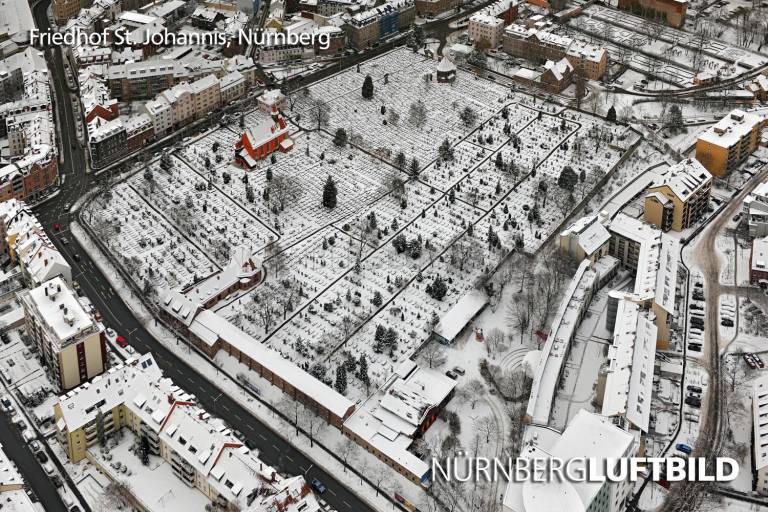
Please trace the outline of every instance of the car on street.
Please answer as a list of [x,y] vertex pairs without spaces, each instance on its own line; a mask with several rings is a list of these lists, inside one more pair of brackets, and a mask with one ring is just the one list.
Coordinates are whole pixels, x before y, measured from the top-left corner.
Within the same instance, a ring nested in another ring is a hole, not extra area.
[[40,451],[35,453],[36,458],[40,464],[46,464],[49,460],[47,455],[44,451]]
[[80,262],[81,260],[81,258],[79,254],[78,253],[74,253],[73,256],[73,260],[76,262]]
[[105,333],[108,339],[112,339],[116,338],[117,335],[113,328],[107,328],[105,331]]
[[68,212],[69,211],[71,207],[71,203],[65,203],[64,208],[64,210]]
[[701,399],[694,397],[688,396],[690,397],[686,397],[685,402],[685,404],[695,408],[700,408],[701,404]]
[[689,343],[688,346],[689,349],[695,352],[701,352],[701,348],[702,348],[701,344],[697,343]]
[[311,482],[311,486],[313,490],[319,494],[322,494],[326,492],[327,488],[324,484],[317,479],[313,479]]
[[454,380],[457,380],[458,376],[458,375],[451,370],[449,370],[445,372],[445,374],[446,376]]
[[59,231],[60,229],[60,224],[57,222],[53,224],[53,228],[55,231]]
[[69,240],[65,237],[62,237],[61,239],[61,243],[64,245],[68,245],[69,244]]
[[702,388],[698,386],[694,385],[689,385],[685,388],[689,391],[696,393],[702,393]]
[[466,373],[465,369],[459,366],[456,366],[451,370],[455,373],[462,376]]
[[692,452],[692,448],[688,445],[683,443],[679,443],[676,445],[676,449],[681,452],[687,454],[691,454]]
[[125,349],[128,345],[127,341],[124,336],[120,335],[118,335],[115,339],[116,343],[121,347]]

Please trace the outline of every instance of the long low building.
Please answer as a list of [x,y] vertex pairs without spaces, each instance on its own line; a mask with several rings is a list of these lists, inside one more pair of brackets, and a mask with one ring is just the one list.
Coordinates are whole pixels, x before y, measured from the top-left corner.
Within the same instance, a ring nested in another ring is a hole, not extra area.
[[189,341],[212,358],[221,349],[295,399],[314,408],[319,416],[329,423],[339,428],[355,409],[355,404],[335,390],[310,375],[294,363],[285,359],[278,353],[270,349],[214,312],[204,308],[201,304],[176,291],[168,291],[161,295],[160,304],[160,315],[185,335]]
[[588,259],[581,262],[569,286],[555,315],[547,340],[544,344],[539,362],[534,374],[532,387],[525,418],[531,423],[539,425],[549,425],[552,407],[574,337],[595,293],[615,272],[619,261],[611,256],[606,256],[593,264]]

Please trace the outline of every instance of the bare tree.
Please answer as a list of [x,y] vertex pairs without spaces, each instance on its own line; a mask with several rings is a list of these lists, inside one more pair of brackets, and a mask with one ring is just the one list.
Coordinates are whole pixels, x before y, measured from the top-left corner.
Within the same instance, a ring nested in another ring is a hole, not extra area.
[[310,119],[319,131],[322,127],[327,126],[330,121],[330,107],[327,103],[315,98],[314,104],[310,111]]
[[478,379],[471,379],[464,387],[466,394],[466,399],[470,404],[472,409],[474,409],[477,403],[484,395],[486,391],[486,387],[484,383]]
[[450,253],[450,261],[453,266],[459,269],[463,273],[465,265],[471,260],[475,253],[474,247],[472,245],[465,237],[462,237],[451,246]]
[[336,453],[342,460],[344,464],[344,472],[346,472],[347,464],[348,459],[353,456],[356,445],[348,438],[344,437],[336,446]]
[[297,201],[301,196],[303,191],[300,181],[293,175],[281,174],[273,177],[270,181],[270,198],[274,200],[278,207],[279,211],[284,211],[286,204]]
[[484,416],[477,419],[474,423],[475,427],[479,433],[485,437],[486,443],[490,443],[490,438],[495,435],[498,431],[498,426],[496,420],[491,416]]
[[503,344],[506,338],[505,334],[501,329],[497,328],[492,328],[485,336],[485,340],[487,352],[489,356],[493,356],[493,354],[499,351]]
[[441,344],[433,340],[431,340],[425,345],[421,352],[421,357],[428,365],[430,369],[442,366],[446,360],[446,356],[444,348]]
[[255,311],[260,324],[264,328],[264,332],[267,333],[273,324],[275,316],[275,312],[274,305],[276,301],[276,293],[272,286],[264,285],[255,292],[253,296],[253,302],[256,304]]

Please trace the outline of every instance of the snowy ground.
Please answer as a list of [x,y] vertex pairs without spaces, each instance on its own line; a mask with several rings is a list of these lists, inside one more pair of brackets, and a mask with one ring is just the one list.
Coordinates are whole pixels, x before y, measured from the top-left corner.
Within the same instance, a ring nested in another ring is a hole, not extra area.
[[[510,93],[506,88],[461,71],[453,86],[423,79],[435,70],[436,62],[407,50],[395,50],[297,92],[291,116],[295,150],[260,162],[257,169],[247,172],[232,165],[231,149],[241,130],[236,124],[206,132],[169,158],[164,170],[158,161],[94,200],[84,217],[109,245],[140,286],[150,293],[164,287],[181,288],[216,272],[239,245],[265,256],[274,277],[300,291],[290,304],[265,323],[254,300],[264,292],[261,287],[218,304],[217,311],[252,336],[331,383],[336,367],[348,358],[368,358],[373,390],[386,380],[398,363],[408,357],[429,336],[433,315],[441,316],[512,249],[537,250],[628,148],[637,135],[623,129],[614,134],[601,119]],[[421,173],[398,192],[389,186],[398,172],[392,165],[401,150],[409,167],[415,158]],[[378,324],[398,331],[398,343],[385,353],[374,350],[372,338]],[[328,210],[319,203],[328,175],[338,184],[338,207]],[[330,107],[330,122],[318,132],[311,116],[319,100]],[[563,167],[570,166],[579,177],[572,193],[556,185]],[[425,290],[439,277],[448,281],[448,292],[441,301],[430,297]],[[353,400],[365,398],[371,392],[352,378],[346,394]],[[370,101],[360,97],[360,86],[367,73],[374,79],[375,95]],[[275,180],[290,181],[300,189],[294,196],[281,199]],[[418,252],[398,253],[391,243],[397,236],[419,246]],[[350,144],[340,148],[332,142],[337,128],[345,128]],[[414,120],[409,112],[420,100],[424,106],[424,121]],[[267,118],[260,111],[245,114],[245,126]],[[438,147],[446,139],[453,158],[438,159]],[[465,124],[458,114],[469,107],[477,119]],[[630,179],[638,161],[632,160],[620,180]]]

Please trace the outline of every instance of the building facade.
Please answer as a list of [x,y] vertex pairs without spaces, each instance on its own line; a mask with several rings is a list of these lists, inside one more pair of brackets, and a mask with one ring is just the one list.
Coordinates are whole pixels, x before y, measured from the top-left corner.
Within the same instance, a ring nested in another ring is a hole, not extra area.
[[759,146],[760,130],[762,121],[759,116],[736,109],[706,131],[696,141],[696,159],[703,164],[710,173],[717,177],[722,177],[739,166]]
[[763,237],[768,236],[768,181],[760,184],[745,198],[742,209],[742,221],[746,223],[750,237]]
[[664,176],[652,184],[647,191],[644,204],[645,208],[644,217],[645,221],[665,231],[680,231],[691,227],[706,214],[710,199],[712,183],[712,175],[695,159],[689,158],[669,168]]
[[750,283],[764,288],[768,287],[768,236],[753,240],[750,256]]
[[680,28],[684,25],[688,4],[688,0],[618,0],[618,8],[622,10],[627,10],[644,17],[658,22],[662,22],[676,28]]
[[101,327],[83,307],[78,298],[61,277],[57,277],[25,293],[21,297],[26,319],[26,330],[41,354],[51,377],[51,381],[62,390],[72,389],[104,372],[108,362],[105,341]]

